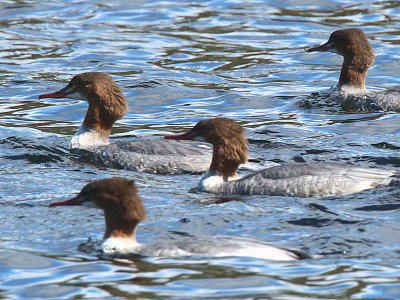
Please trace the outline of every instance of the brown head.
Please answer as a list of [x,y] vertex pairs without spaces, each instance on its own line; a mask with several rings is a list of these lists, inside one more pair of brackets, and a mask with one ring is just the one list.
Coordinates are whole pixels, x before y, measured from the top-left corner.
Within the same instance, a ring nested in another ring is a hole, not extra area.
[[89,107],[83,123],[86,127],[100,131],[110,131],[115,121],[125,115],[128,111],[128,107],[127,102],[120,87],[115,82],[108,74],[101,72],[88,72],[79,74],[73,77],[66,87],[56,92],[47,94],[40,95],[38,99],[47,98],[67,98],[85,100],[89,103]]
[[146,213],[141,199],[138,193],[138,190],[133,180],[128,180],[118,177],[93,181],[86,185],[77,196],[69,200],[51,203],[50,206],[78,205],[87,206],[93,206],[103,209],[105,215],[106,227],[105,238],[112,237],[131,237],[134,233],[136,225],[141,221],[146,219]]
[[347,85],[359,88],[365,88],[365,79],[368,68],[374,63],[374,52],[367,38],[362,30],[355,28],[351,28],[349,29],[337,30],[331,34],[328,41],[322,45],[308,49],[307,52],[325,51],[336,53],[344,57],[344,60],[339,81],[339,85]]
[[216,173],[225,177],[231,177],[236,175],[236,171],[239,165],[245,163],[248,157],[248,141],[240,124],[233,120],[228,118],[213,118],[200,121],[191,129],[187,133],[179,135],[166,136],[165,139],[192,140],[201,141],[213,144],[213,159],[210,167],[210,171],[215,171]]

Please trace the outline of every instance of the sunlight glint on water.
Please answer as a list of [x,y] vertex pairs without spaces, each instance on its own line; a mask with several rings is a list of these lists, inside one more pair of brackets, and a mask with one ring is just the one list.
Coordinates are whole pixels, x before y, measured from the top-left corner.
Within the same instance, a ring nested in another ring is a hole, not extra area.
[[[246,1],[36,1],[10,1],[1,2],[0,88],[0,219],[0,297],[5,298],[180,298],[223,298],[336,299],[352,298],[395,299],[400,295],[400,279],[398,219],[400,193],[397,186],[379,188],[351,196],[308,199],[258,196],[230,197],[187,193],[198,181],[198,176],[163,176],[102,168],[81,163],[68,154],[68,141],[79,127],[87,107],[86,103],[68,99],[37,99],[37,95],[61,89],[72,76],[84,71],[107,71],[123,88],[130,105],[130,113],[117,123],[113,131],[114,137],[157,136],[186,129],[201,119],[216,116],[226,116],[242,121],[250,140],[251,157],[274,162],[337,161],[390,169],[400,168],[399,117],[394,113],[349,114],[299,109],[296,104],[305,95],[328,88],[336,83],[342,59],[332,54],[304,52],[306,47],[323,43],[335,29],[357,26],[365,31],[375,50],[375,66],[370,69],[367,84],[370,90],[378,90],[399,84],[398,70],[400,60],[398,38],[400,4],[396,1]],[[48,202],[73,196],[87,181],[112,176],[122,176],[136,179],[148,212],[148,221],[140,226],[139,240],[150,243],[162,236],[173,238],[177,231],[196,235],[239,235],[252,237],[281,246],[303,250],[316,257],[311,260],[289,263],[240,258],[183,258],[179,259],[149,258],[126,261],[107,261],[79,252],[76,247],[89,237],[102,238],[103,218],[99,211],[76,207],[48,209]]]

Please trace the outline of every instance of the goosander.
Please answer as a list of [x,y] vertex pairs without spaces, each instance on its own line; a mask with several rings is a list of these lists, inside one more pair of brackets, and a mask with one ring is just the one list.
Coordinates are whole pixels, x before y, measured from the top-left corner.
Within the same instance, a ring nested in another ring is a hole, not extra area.
[[305,197],[316,196],[351,194],[381,185],[385,185],[390,183],[396,172],[367,168],[361,168],[339,163],[310,163],[288,164],[280,166],[276,166],[254,173],[239,179],[237,172],[238,166],[246,162],[248,155],[248,141],[240,124],[229,118],[214,118],[200,121],[194,127],[184,134],[166,136],[165,139],[204,141],[213,145],[213,157],[209,170],[202,178],[197,188],[198,191],[222,194],[234,194],[251,195],[255,194]]
[[77,196],[69,200],[51,203],[50,206],[74,205],[83,205],[100,208],[104,211],[106,228],[101,250],[104,254],[121,257],[134,255],[173,257],[182,256],[210,256],[214,257],[233,256],[242,256],[278,260],[296,260],[310,257],[299,251],[280,248],[250,239],[224,236],[208,237],[184,237],[180,240],[161,242],[151,245],[140,244],[136,239],[136,229],[139,222],[146,219],[146,213],[134,181],[118,177],[108,179],[96,180],[86,185]]
[[206,145],[202,144],[190,145],[190,143],[171,143],[162,139],[144,139],[132,141],[120,141],[110,144],[109,139],[112,127],[116,120],[124,116],[128,111],[128,104],[121,89],[108,74],[100,72],[89,72],[75,75],[70,81],[67,86],[57,92],[40,95],[38,99],[49,98],[66,98],[84,100],[89,104],[85,118],[79,130],[72,138],[70,148],[87,159],[110,167],[141,171],[153,173],[165,174],[196,173],[206,171],[211,159],[211,149]]
[[[309,48],[306,52],[332,52],[340,55],[344,58],[338,83],[336,87],[322,93],[320,98],[327,97],[332,99],[339,100],[341,106],[346,112],[373,111],[379,110],[400,112],[400,87],[393,87],[387,90],[380,92],[370,92],[366,90],[365,84],[368,68],[372,66],[374,61],[374,52],[367,38],[362,30],[354,28],[340,30],[334,31],[330,36],[328,41],[320,46]],[[300,104],[303,106],[309,106],[309,99]]]

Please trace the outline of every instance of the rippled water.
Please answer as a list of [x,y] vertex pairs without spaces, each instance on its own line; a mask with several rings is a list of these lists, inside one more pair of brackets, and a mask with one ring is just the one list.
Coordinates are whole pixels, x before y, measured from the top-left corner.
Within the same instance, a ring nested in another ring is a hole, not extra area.
[[[79,126],[87,107],[86,103],[68,99],[36,100],[39,94],[60,89],[75,74],[85,71],[108,71],[124,89],[130,103],[131,112],[115,125],[114,137],[154,136],[183,131],[200,119],[215,116],[227,116],[242,121],[250,138],[252,156],[273,162],[338,161],[395,169],[400,167],[399,115],[392,113],[348,114],[299,109],[296,104],[303,96],[335,85],[342,58],[327,53],[305,54],[304,47],[323,43],[334,29],[359,26],[367,33],[376,53],[375,66],[370,70],[367,82],[370,89],[377,90],[400,84],[398,73],[400,62],[399,28],[400,6],[399,1],[315,1],[311,0],[249,1],[57,1],[7,0],[0,3],[0,148],[1,152],[0,169],[0,298],[196,298],[353,299],[395,299],[400,297],[400,240],[399,227],[400,193],[397,186],[383,187],[350,196],[307,199],[263,196],[229,197],[187,193],[198,181],[198,176],[162,176],[100,168],[82,163],[69,156],[68,141]],[[139,185],[148,211],[148,221],[141,226],[140,240],[147,242],[155,241],[159,236],[173,236],[179,233],[240,235],[306,251],[316,259],[287,263],[242,258],[186,259],[147,258],[130,261],[107,261],[78,252],[77,245],[90,237],[101,238],[104,219],[98,211],[78,207],[48,209],[48,202],[74,195],[87,181],[114,175],[135,178]]]

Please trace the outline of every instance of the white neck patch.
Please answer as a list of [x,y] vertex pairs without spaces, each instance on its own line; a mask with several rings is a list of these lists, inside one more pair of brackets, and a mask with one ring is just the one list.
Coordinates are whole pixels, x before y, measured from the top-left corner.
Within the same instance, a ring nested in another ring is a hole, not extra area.
[[365,87],[363,88],[356,87],[348,85],[344,85],[340,87],[339,86],[340,92],[341,92],[345,95],[343,96],[352,95],[360,95],[360,96],[368,94],[368,90]]
[[135,237],[133,235],[132,237],[126,238],[111,237],[106,239],[102,244],[102,249],[104,253],[109,254],[127,254],[134,253],[136,249],[142,246],[143,245],[137,242]]
[[201,191],[211,192],[216,193],[222,192],[223,185],[228,182],[236,180],[241,178],[237,175],[233,177],[224,178],[223,176],[219,175],[212,171],[209,171],[203,175],[198,185],[198,189]]
[[70,142],[70,148],[73,149],[86,149],[95,148],[101,146],[105,146],[110,144],[108,135],[105,135],[98,132],[99,131],[92,130],[82,125],[78,131],[72,138]]

